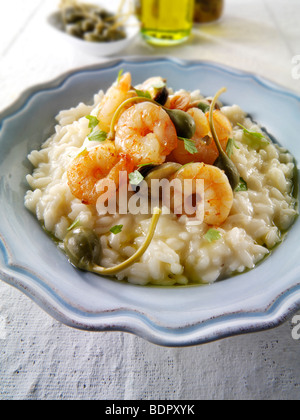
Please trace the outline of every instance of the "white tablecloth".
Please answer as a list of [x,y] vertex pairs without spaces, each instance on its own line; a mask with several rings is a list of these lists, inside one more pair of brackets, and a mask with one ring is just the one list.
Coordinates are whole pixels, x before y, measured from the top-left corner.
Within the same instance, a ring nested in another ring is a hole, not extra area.
[[[162,348],[129,334],[116,332],[96,333],[78,331],[67,327],[54,320],[34,303],[15,289],[0,280],[0,399],[114,399],[118,400],[141,399],[197,400],[206,399],[300,399],[300,341],[293,340],[291,332],[293,325],[290,320],[274,330],[231,338],[200,346],[188,348]],[[296,76],[300,73],[292,62],[293,57],[300,55],[300,0],[227,0],[224,18],[219,24],[195,29],[192,38],[187,44],[174,48],[156,49],[147,45],[139,38],[123,55],[172,56],[182,58],[214,61],[260,74],[296,92],[300,93],[300,80]],[[86,55],[67,46],[55,35],[45,22],[47,14],[54,10],[58,2],[51,0],[10,0],[1,6],[0,23],[0,111],[14,101],[25,88],[37,83],[49,80],[70,69],[107,60]]]

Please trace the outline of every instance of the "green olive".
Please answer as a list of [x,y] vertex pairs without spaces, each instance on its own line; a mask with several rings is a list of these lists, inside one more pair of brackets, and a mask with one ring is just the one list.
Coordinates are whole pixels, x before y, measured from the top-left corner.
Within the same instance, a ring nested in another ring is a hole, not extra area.
[[70,262],[76,267],[85,270],[89,270],[99,259],[100,254],[101,250],[100,242],[98,237],[94,231],[90,229],[82,227],[77,227],[70,231],[66,236],[64,240],[64,248],[65,252],[69,258]]
[[191,115],[183,111],[176,109],[168,109],[164,108],[166,112],[167,112],[175,127],[177,134],[177,136],[183,138],[190,139],[194,136],[196,129],[196,125],[194,120]]

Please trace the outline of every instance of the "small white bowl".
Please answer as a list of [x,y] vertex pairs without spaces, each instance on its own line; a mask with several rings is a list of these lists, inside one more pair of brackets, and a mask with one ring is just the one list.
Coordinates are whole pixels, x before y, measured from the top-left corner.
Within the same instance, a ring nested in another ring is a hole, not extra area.
[[65,32],[61,14],[58,10],[49,15],[47,19],[48,24],[57,31],[64,37],[66,41],[73,45],[75,49],[79,49],[88,54],[96,56],[111,56],[122,52],[132,43],[139,32],[140,28],[138,20],[133,16],[130,17],[124,27],[127,35],[126,38],[118,41],[106,42],[94,42],[86,41],[71,35]]

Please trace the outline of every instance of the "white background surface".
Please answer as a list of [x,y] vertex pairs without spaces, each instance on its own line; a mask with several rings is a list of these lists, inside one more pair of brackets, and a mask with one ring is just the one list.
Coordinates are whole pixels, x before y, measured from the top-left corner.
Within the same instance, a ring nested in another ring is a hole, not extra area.
[[[150,344],[139,338],[126,333],[92,333],[73,330],[55,321],[20,292],[0,281],[0,399],[114,399],[118,400],[141,399],[197,400],[206,399],[300,399],[300,341],[294,340],[291,333],[293,325],[290,320],[274,330],[231,338],[197,347],[185,348],[163,348]],[[300,0],[227,0],[224,18],[219,24],[195,29],[191,40],[183,46],[167,49],[156,49],[147,45],[139,38],[123,55],[168,55],[183,58],[215,61],[262,75],[300,94],[300,80],[292,77],[293,71],[292,58],[300,53]],[[46,15],[56,9],[59,0],[1,0],[0,29],[0,111],[12,103],[24,89],[34,84],[50,80],[67,70],[107,60],[86,55],[67,46],[46,23]]]

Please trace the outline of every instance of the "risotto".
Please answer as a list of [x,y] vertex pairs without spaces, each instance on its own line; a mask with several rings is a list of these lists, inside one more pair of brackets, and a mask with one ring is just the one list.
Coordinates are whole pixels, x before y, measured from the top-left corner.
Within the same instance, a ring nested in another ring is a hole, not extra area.
[[[217,98],[205,97],[199,92],[173,91],[162,78],[152,78],[133,88],[130,73],[120,74],[117,80],[105,94],[102,90],[95,95],[92,105],[80,103],[77,107],[59,112],[54,134],[37,150],[32,151],[27,157],[35,169],[26,178],[30,188],[25,195],[25,205],[37,218],[48,232],[57,239],[59,246],[77,268],[89,270],[91,266],[99,266],[98,274],[112,275],[117,279],[140,285],[167,285],[208,284],[255,267],[280,243],[297,216],[297,206],[294,159],[289,152],[273,142],[251,118],[237,105],[223,106]],[[137,196],[142,181],[146,180],[155,179],[202,181],[201,197],[202,219],[186,211],[176,212],[178,196],[173,190],[169,207],[159,198],[159,212],[121,211],[120,196],[117,196],[114,211],[105,213],[103,205],[108,196],[107,181],[113,182],[118,192],[125,187],[127,202]],[[75,243],[75,248],[81,252],[78,265],[68,247],[76,236],[84,242]],[[84,252],[93,257],[93,264],[86,263]],[[121,180],[120,173],[127,173],[126,179]]]

